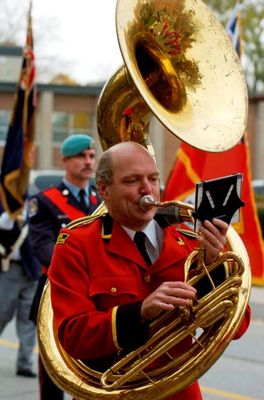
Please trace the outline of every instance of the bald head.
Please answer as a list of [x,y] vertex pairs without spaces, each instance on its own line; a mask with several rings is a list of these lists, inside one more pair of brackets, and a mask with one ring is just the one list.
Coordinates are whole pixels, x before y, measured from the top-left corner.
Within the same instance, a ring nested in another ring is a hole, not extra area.
[[111,184],[113,180],[113,171],[118,165],[124,161],[129,160],[133,160],[136,164],[139,154],[154,163],[156,162],[146,148],[139,144],[135,142],[121,142],[109,148],[109,149],[104,152],[99,160],[97,168],[95,177],[96,181],[103,180],[107,184]]

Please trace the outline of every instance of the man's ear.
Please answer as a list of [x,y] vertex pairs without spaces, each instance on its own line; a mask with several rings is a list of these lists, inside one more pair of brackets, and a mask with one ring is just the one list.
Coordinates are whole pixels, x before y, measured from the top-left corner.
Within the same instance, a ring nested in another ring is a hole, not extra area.
[[104,181],[100,180],[97,182],[97,186],[100,196],[105,200],[107,200],[108,196],[108,187]]
[[66,164],[68,159],[70,158],[68,157],[63,156],[61,158],[63,165],[64,163],[64,168]]

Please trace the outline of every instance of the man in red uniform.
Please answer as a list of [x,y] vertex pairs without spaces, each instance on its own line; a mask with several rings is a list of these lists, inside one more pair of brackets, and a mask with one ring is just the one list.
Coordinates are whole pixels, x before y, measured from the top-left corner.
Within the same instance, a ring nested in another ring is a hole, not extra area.
[[[29,233],[33,248],[34,254],[42,265],[42,273],[31,311],[31,318],[36,321],[36,317],[40,299],[47,276],[47,271],[49,267],[55,243],[58,235],[61,228],[67,225],[70,221],[90,214],[97,208],[101,201],[97,191],[93,176],[96,162],[94,145],[94,141],[91,136],[82,134],[73,134],[65,139],[61,147],[61,153],[65,171],[65,176],[62,181],[58,186],[49,188],[33,196],[30,200],[29,208],[30,210],[30,218]],[[47,374],[40,359],[39,364],[40,400],[63,399],[63,392],[58,388],[54,384]]]
[[[99,192],[107,207],[108,213],[88,224],[73,228],[69,227],[62,230],[57,242],[48,276],[51,283],[51,296],[54,315],[60,341],[64,349],[75,358],[84,360],[95,369],[102,371],[108,368],[122,350],[126,352],[142,344],[147,340],[150,321],[164,311],[169,311],[178,306],[190,307],[196,295],[196,289],[184,282],[184,263],[186,258],[197,243],[178,232],[176,228],[156,221],[154,208],[143,210],[140,205],[140,199],[147,194],[158,200],[160,191],[159,173],[154,160],[147,150],[137,143],[125,142],[113,146],[104,153],[99,161],[96,176],[96,181]],[[224,247],[228,225],[219,219],[215,219],[211,222],[204,222],[197,240],[205,249],[205,263],[208,264],[215,260]],[[177,400],[198,400],[202,399],[198,383],[194,383],[169,399]],[[138,231],[144,232],[144,240],[149,260],[143,258],[134,241]],[[249,308],[236,336],[238,337],[244,333],[249,323],[250,313]]]

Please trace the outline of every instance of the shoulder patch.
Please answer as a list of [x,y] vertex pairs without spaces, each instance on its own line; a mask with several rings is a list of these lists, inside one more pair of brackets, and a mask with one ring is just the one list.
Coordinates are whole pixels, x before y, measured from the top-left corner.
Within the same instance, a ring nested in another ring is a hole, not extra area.
[[60,233],[57,239],[56,244],[64,244],[67,239],[70,235],[65,233]]
[[31,199],[30,198],[28,205],[28,210],[29,218],[33,217],[37,214],[39,206],[38,208],[38,201],[36,197],[35,197]]

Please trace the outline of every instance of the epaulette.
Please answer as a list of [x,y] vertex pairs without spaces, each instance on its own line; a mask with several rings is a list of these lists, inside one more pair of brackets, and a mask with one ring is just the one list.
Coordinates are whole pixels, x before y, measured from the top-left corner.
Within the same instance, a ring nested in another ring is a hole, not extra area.
[[177,228],[177,231],[182,234],[188,237],[195,239],[197,238],[197,233],[194,232],[186,229]]
[[66,227],[69,229],[73,229],[80,226],[85,225],[86,225],[103,216],[106,214],[107,214],[107,208],[104,203],[103,201],[98,207],[93,213],[94,214],[89,215],[76,219],[68,224]]
[[71,230],[72,229],[85,225],[89,224],[90,223],[103,216],[105,214],[100,215],[98,214],[94,214],[96,215],[91,215],[79,218],[69,223],[66,227],[66,228]]

